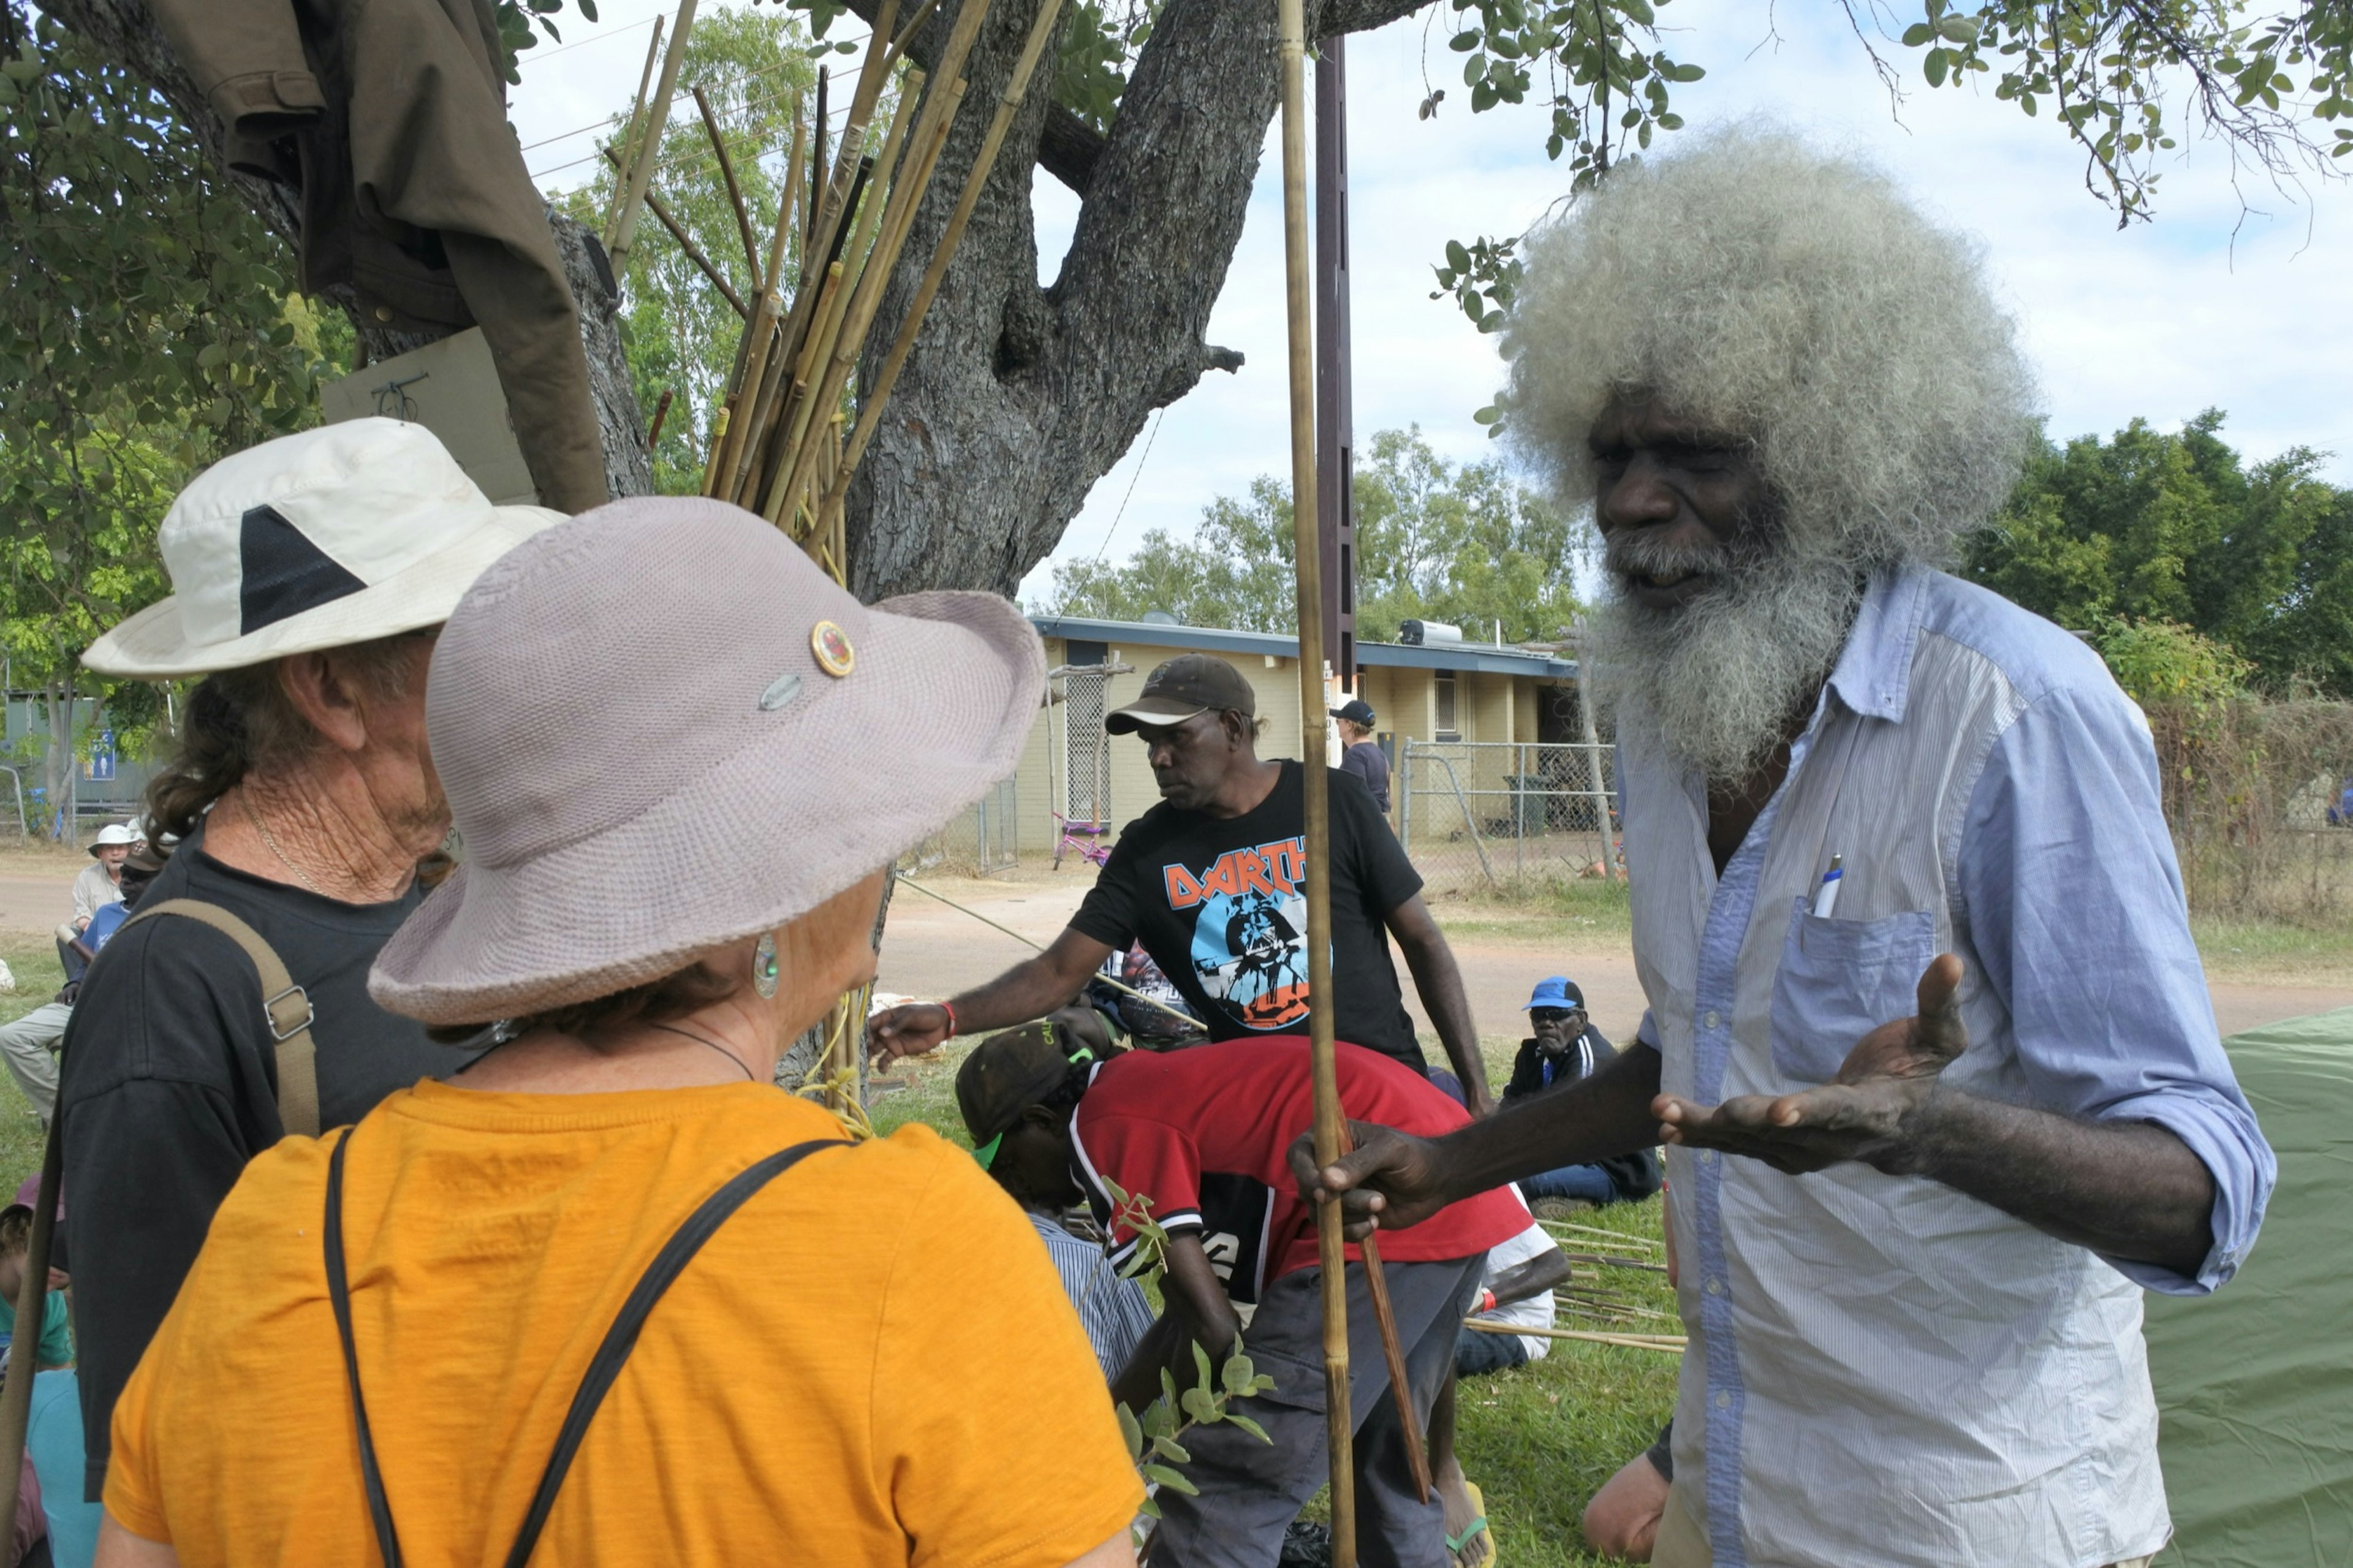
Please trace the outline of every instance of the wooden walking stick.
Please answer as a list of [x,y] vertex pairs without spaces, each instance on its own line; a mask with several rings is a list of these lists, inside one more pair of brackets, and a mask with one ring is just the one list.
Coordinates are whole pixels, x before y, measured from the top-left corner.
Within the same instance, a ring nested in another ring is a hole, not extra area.
[[23,1280],[16,1306],[15,1331],[5,1390],[0,1390],[0,1542],[14,1541],[34,1378],[37,1371],[55,1215],[61,1176],[60,1107],[53,1104]]
[[[1329,805],[1325,738],[1328,721],[1323,677],[1323,608],[1315,503],[1314,395],[1306,204],[1306,118],[1303,0],[1278,0],[1290,398],[1305,838],[1309,1024],[1314,1110],[1314,1142],[1318,1165],[1327,1165],[1346,1152],[1348,1135],[1337,1084],[1330,925]],[[1354,1568],[1356,1553],[1345,1245],[1340,1207],[1328,1202],[1318,1207],[1334,1568]],[[1369,1236],[1360,1247],[1402,1433],[1424,1501],[1430,1496],[1427,1461],[1376,1245]]]

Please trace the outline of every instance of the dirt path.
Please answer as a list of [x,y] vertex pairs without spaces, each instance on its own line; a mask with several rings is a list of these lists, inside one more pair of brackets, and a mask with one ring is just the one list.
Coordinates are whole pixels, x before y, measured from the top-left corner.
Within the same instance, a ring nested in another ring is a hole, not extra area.
[[[1521,1032],[1518,1013],[1535,982],[1549,973],[1567,973],[1582,987],[1597,1025],[1613,1040],[1630,1037],[1644,1005],[1630,952],[1606,936],[1580,937],[1566,945],[1534,934],[1497,934],[1482,921],[1478,931],[1451,937],[1477,1022],[1486,1037],[1514,1036]],[[879,990],[928,997],[950,994],[991,978],[1029,953],[1017,941],[903,885],[892,900],[878,980]],[[1061,931],[1090,884],[1083,872],[1044,873],[1012,882],[927,879],[926,884],[1044,944]],[[2271,983],[2225,977],[2210,984],[2221,1031],[2228,1035],[2284,1019],[2353,1005],[2353,987]],[[60,854],[36,861],[13,857],[0,868],[0,931],[44,937],[69,909],[69,887],[80,860]],[[1408,985],[1408,1005],[1420,1027],[1429,1024]]]
[[[1489,1037],[1520,1033],[1518,1013],[1536,979],[1565,973],[1580,984],[1597,1025],[1613,1040],[1631,1037],[1644,1005],[1630,953],[1599,937],[1578,939],[1566,947],[1537,936],[1499,935],[1484,930],[1451,937],[1480,1030]],[[878,989],[926,998],[949,994],[987,980],[1028,955],[1029,949],[903,884],[894,892],[878,978]],[[926,884],[1044,944],[1059,933],[1084,895],[1086,882],[1075,872],[1055,879],[1008,883],[928,879]],[[2251,982],[2226,978],[2210,984],[2221,1033],[2232,1034],[2284,1019],[2353,1005],[2353,987]],[[1419,1026],[1429,1023],[1408,984],[1408,1005]]]

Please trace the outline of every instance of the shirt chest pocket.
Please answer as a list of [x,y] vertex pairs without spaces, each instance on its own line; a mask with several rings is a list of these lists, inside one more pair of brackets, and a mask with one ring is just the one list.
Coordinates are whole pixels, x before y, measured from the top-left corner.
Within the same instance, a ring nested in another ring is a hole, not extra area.
[[1864,921],[1813,916],[1805,899],[1793,899],[1790,921],[1774,987],[1771,1015],[1771,1049],[1775,1069],[1788,1078],[1811,1083],[1831,1081],[1858,1040],[1879,1025],[1915,1015],[1918,979],[1935,953],[1936,921],[1929,911],[1909,911]]

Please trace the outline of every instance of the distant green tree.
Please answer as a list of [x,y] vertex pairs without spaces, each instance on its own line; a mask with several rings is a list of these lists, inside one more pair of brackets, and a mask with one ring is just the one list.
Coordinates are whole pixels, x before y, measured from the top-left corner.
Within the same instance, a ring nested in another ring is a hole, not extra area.
[[[797,18],[761,11],[724,9],[700,12],[689,36],[679,80],[677,111],[665,132],[651,190],[748,307],[759,290],[717,158],[692,103],[691,88],[702,85],[719,121],[751,219],[763,267],[772,235],[790,145],[792,104],[815,85],[807,32]],[[665,389],[675,395],[654,456],[656,491],[664,494],[698,493],[716,407],[724,392],[743,326],[740,317],[649,212],[640,214],[624,268],[621,331],[639,405],[650,416]],[[596,177],[563,197],[564,210],[593,228],[600,226],[611,199],[616,173],[601,161]],[[786,266],[798,267],[797,239],[787,244]],[[610,139],[618,142],[626,115],[615,117]]]
[[[1438,457],[1417,428],[1380,432],[1368,442],[1355,478],[1357,631],[1363,641],[1393,640],[1406,618],[1434,619],[1460,624],[1473,638],[1492,635],[1499,622],[1507,641],[1555,637],[1578,609],[1571,579],[1575,527],[1493,461],[1456,466]],[[1124,563],[1081,562],[1058,565],[1046,607],[1054,613],[1130,619],[1161,609],[1193,626],[1285,632],[1296,627],[1292,514],[1287,484],[1264,475],[1252,482],[1248,499],[1218,498],[1189,537],[1154,529]]]
[[224,454],[316,421],[315,379],[324,368],[318,320],[289,301],[284,248],[204,160],[195,139],[152,89],[20,0],[0,2],[0,248],[7,285],[0,290],[0,627],[14,686],[45,693],[51,721],[45,785],[54,802],[86,737],[74,731],[77,698],[100,697],[120,731],[142,728],[161,705],[152,687],[103,681],[79,668],[79,658],[99,633],[166,591],[154,536],[172,496],[193,472]]
[[2172,435],[2137,418],[2109,440],[2089,436],[2039,448],[1997,526],[1972,538],[1964,563],[1968,575],[2077,631],[2147,622],[2189,629],[2247,663],[2256,687],[2280,692],[2301,684],[2353,698],[2353,496],[2317,477],[2323,456],[2303,447],[2250,465],[2219,436],[2224,414],[2209,408]]

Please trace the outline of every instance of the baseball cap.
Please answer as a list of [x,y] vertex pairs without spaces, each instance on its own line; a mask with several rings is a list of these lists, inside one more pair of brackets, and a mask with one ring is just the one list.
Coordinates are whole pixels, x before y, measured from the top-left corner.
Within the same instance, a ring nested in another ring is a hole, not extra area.
[[1529,1002],[1523,1007],[1524,1012],[1542,1007],[1564,1009],[1585,1006],[1580,988],[1565,977],[1556,975],[1546,978],[1537,984]]
[[1372,727],[1377,721],[1376,710],[1361,698],[1353,698],[1340,707],[1329,710],[1332,717],[1343,720],[1368,728]]
[[1143,725],[1166,726],[1179,723],[1205,711],[1234,711],[1248,719],[1255,716],[1255,695],[1251,687],[1231,665],[1209,655],[1186,654],[1164,662],[1150,673],[1137,700],[1106,716],[1105,730],[1112,734],[1127,734]]
[[1029,1107],[1051,1096],[1066,1083],[1074,1064],[1097,1058],[1093,1047],[1073,1038],[1070,1031],[1049,1018],[985,1037],[959,1067],[955,1087],[957,1104],[974,1144],[976,1156],[986,1168],[992,1162],[1001,1138]]

